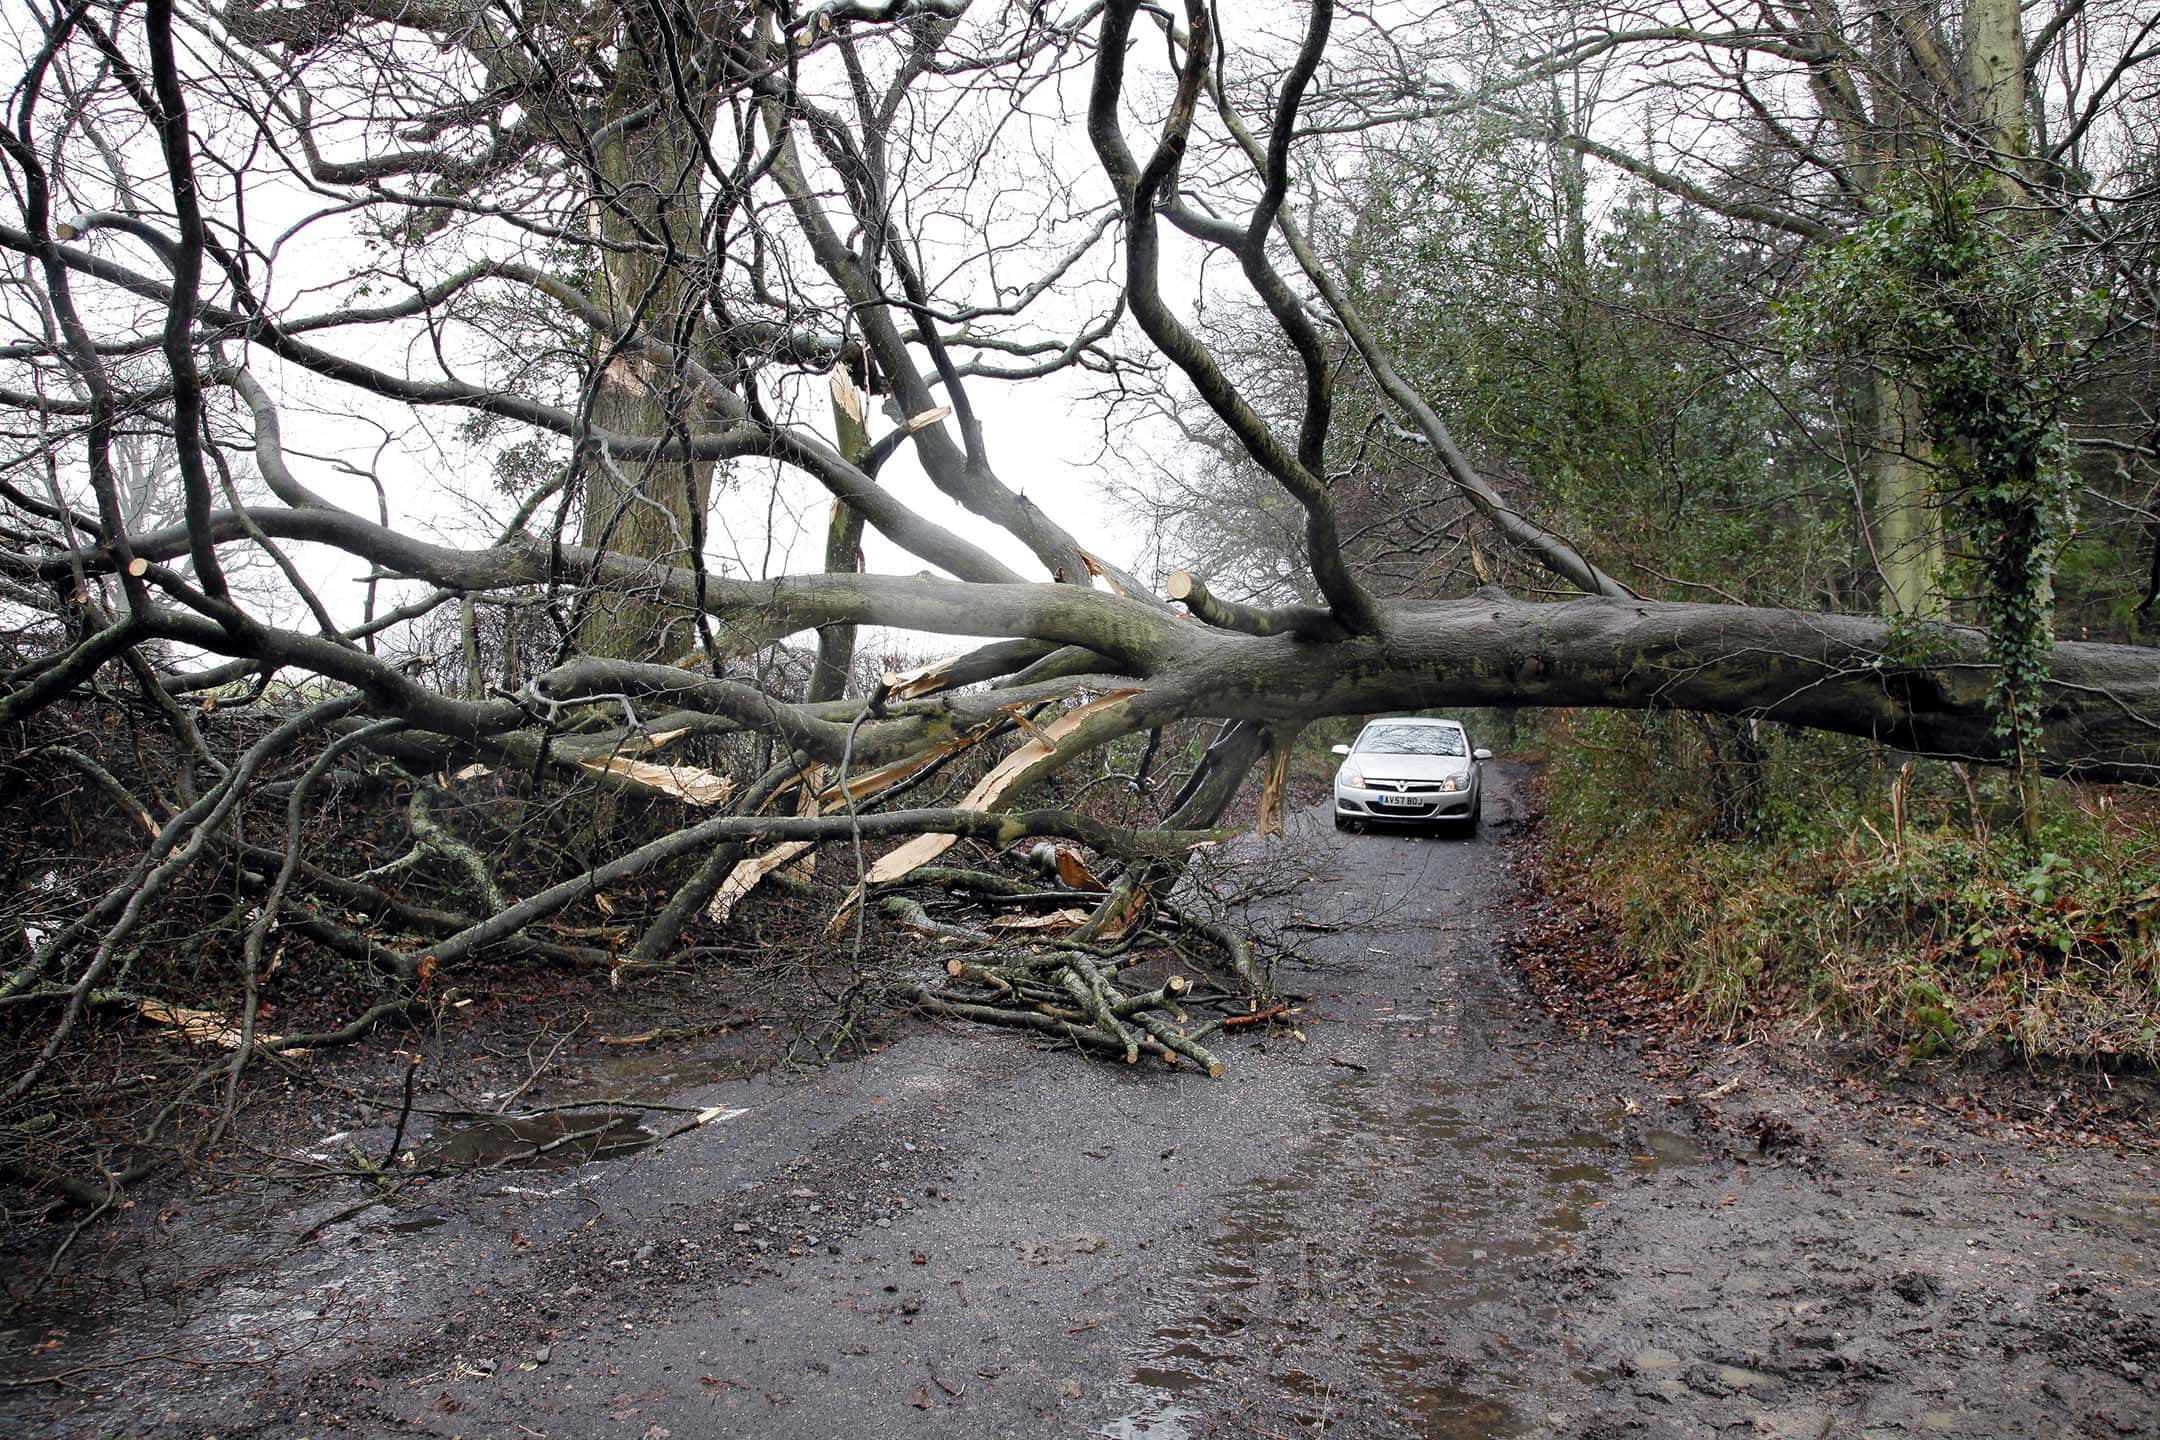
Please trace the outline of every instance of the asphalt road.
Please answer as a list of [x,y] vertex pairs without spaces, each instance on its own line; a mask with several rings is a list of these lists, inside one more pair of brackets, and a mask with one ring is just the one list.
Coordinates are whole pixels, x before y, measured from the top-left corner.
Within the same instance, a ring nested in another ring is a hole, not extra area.
[[[589,1224],[573,1241],[610,1248],[622,1271],[533,1292],[537,1318],[557,1335],[534,1369],[529,1345],[457,1347],[367,1398],[372,1414],[442,1435],[651,1433],[822,1437],[1200,1433],[1229,1418],[1274,1413],[1456,1415],[1475,1425],[1507,1412],[1504,1364],[1481,1395],[1476,1377],[1422,1375],[1417,1325],[1492,1287],[1517,1262],[1563,1243],[1589,1193],[1589,1121],[1546,1087],[1492,1142],[1564,1182],[1513,1187],[1498,1173],[1436,1175],[1412,1213],[1375,1199],[1462,1137],[1494,1080],[1493,1002],[1506,990],[1488,918],[1508,882],[1495,840],[1339,835],[1308,814],[1293,844],[1327,857],[1290,905],[1315,929],[1298,932],[1317,962],[1280,978],[1310,996],[1304,1043],[1284,1034],[1225,1048],[1226,1078],[1125,1071],[969,1030],[919,1037],[804,1086],[731,1086],[689,1098],[746,1112],[618,1167],[579,1197]],[[716,1247],[736,1262],[717,1278],[699,1259]],[[550,1270],[539,1255],[505,1264],[514,1276]]]
[[2150,1161],[2043,1165],[1987,1154],[1916,1166],[1893,1139],[1855,1133],[1833,1100],[1790,1092],[1756,1097],[1782,1117],[1780,1154],[1761,1153],[1694,1103],[1670,1104],[1628,1056],[1559,1033],[1495,949],[1513,880],[1497,837],[1520,812],[1514,772],[1495,766],[1477,839],[1336,835],[1319,815],[1299,820],[1315,872],[1288,902],[1311,957],[1279,978],[1307,998],[1299,1030],[1227,1045],[1223,1081],[1091,1063],[967,1027],[912,1035],[872,1058],[803,1078],[683,1087],[675,1099],[727,1116],[643,1151],[574,1171],[494,1175],[346,1217],[328,1204],[290,1220],[317,1233],[278,1263],[207,1290],[168,1346],[241,1345],[253,1364],[154,1368],[152,1384],[82,1387],[78,1400],[19,1413],[41,1433],[665,1437],[1827,1435],[2160,1434],[2146,1363],[2158,1366]]

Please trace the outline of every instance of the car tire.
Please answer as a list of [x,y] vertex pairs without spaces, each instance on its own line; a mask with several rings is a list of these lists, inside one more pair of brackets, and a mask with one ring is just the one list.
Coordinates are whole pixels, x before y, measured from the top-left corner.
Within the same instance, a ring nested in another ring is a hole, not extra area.
[[1348,832],[1354,829],[1353,822],[1341,812],[1337,811],[1334,815],[1334,825],[1337,830]]

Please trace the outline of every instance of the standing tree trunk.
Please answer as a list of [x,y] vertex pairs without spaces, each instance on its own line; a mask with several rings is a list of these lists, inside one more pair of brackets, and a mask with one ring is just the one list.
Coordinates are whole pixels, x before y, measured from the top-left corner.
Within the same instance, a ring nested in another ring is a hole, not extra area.
[[1883,613],[1911,619],[1941,618],[1944,603],[1939,577],[1945,554],[1942,519],[1934,489],[1934,465],[1920,397],[1909,384],[1880,375],[1873,384],[1874,496],[1876,554],[1884,585]]
[[[2025,48],[2019,0],[1967,0],[1964,17],[1963,84],[1977,146],[1985,147],[1978,160],[1994,174],[1995,228],[2006,237],[2026,228],[2022,220],[2027,194],[2023,181],[2023,163],[2029,152]],[[2039,847],[2044,799],[2038,756],[2021,742],[2016,756],[2022,833],[2029,846]]]
[[1998,177],[1998,188],[2004,205],[2019,205],[2027,198],[2021,178],[2024,158],[2029,154],[2025,49],[2019,0],[1967,0],[1964,16],[1963,88],[1975,138],[1988,152],[1979,157]]
[[[703,347],[701,140],[713,123],[710,100],[671,88],[662,55],[652,54],[646,26],[670,23],[625,7],[617,67],[604,109],[603,138],[594,150],[592,224],[602,243],[595,299],[608,311],[616,338],[634,330],[663,338],[681,354],[700,355]],[[578,632],[579,649],[593,655],[674,661],[694,648],[693,616],[658,598],[665,567],[689,568],[702,549],[713,468],[710,462],[619,457],[602,453],[586,461],[581,540],[586,546],[653,562],[655,580],[650,590],[588,595]],[[669,373],[603,339],[598,346],[590,416],[600,430],[638,436],[682,436],[701,428],[707,412],[686,376]]]

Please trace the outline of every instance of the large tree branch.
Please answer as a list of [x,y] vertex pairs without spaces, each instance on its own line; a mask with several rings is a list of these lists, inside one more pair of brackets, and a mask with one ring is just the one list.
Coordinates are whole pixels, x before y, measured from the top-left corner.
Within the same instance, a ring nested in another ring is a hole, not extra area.
[[[777,79],[764,111],[775,142],[772,174],[818,264],[844,294],[882,376],[907,415],[922,415],[939,408],[936,396],[911,354],[892,301],[827,217],[803,166],[792,131],[798,113],[817,118],[805,100]],[[991,470],[978,433],[969,431],[966,449],[955,445],[941,423],[924,425],[911,436],[925,470],[940,490],[973,512],[989,519],[1026,544],[1047,571],[1078,584],[1087,576],[1079,544],[1037,506],[1005,485]],[[913,332],[927,343],[935,341],[935,317],[920,305],[902,308],[911,317]],[[853,219],[866,230],[866,247],[885,230],[890,218],[878,210],[858,210]],[[958,406],[966,404],[960,375],[948,362],[941,374],[948,397]]]
[[[1576,546],[1520,513],[1476,470],[1439,414],[1418,390],[1403,377],[1373,327],[1288,213],[1278,211],[1274,223],[1306,276],[1349,337],[1353,348],[1387,399],[1399,407],[1438,456],[1451,482],[1502,536],[1556,574],[1592,594],[1623,598],[1633,593],[1586,558]],[[1263,149],[1218,90],[1219,111],[1235,139],[1256,163],[1264,161]]]
[[[1296,722],[1320,716],[1442,706],[1509,705],[1687,710],[1784,723],[1872,739],[1913,753],[1996,764],[2008,761],[1986,701],[1992,671],[1984,632],[1970,626],[1930,626],[1917,644],[1897,642],[1888,623],[1872,617],[1760,608],[1592,599],[1543,605],[1481,594],[1468,599],[1390,607],[1383,634],[1322,646],[1220,633],[1201,655],[1155,672],[1157,688],[1192,687],[1203,713]],[[2160,780],[2160,650],[2124,645],[2059,642],[2051,653],[2043,713],[2044,765],[2056,772],[2104,782]]]
[[[1306,514],[1306,559],[1316,584],[1338,622],[1352,631],[1370,631],[1377,623],[1372,600],[1347,567],[1326,482],[1284,445],[1198,337],[1172,311],[1161,290],[1158,213],[1175,196],[1176,180],[1211,65],[1211,24],[1206,6],[1192,0],[1186,6],[1188,36],[1176,91],[1154,150],[1143,167],[1123,138],[1120,119],[1126,61],[1137,4],[1126,0],[1106,6],[1089,100],[1088,129],[1091,143],[1124,208],[1127,232],[1126,296],[1136,319],[1156,347],[1176,365],[1253,460],[1295,498]],[[1306,357],[1309,377],[1319,365],[1320,419],[1325,419],[1325,360],[1315,353]],[[1267,283],[1272,273],[1261,264],[1257,277],[1263,296],[1279,308],[1284,298]],[[1246,232],[1239,230],[1233,248],[1242,248]]]

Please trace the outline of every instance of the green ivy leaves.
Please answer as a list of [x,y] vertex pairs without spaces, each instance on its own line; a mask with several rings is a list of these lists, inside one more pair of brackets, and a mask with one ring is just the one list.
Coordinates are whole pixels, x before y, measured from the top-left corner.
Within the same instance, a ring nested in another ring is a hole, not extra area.
[[2051,236],[2025,237],[2015,230],[2015,216],[1982,208],[1993,189],[1985,176],[1961,174],[1940,161],[1904,175],[1885,190],[1873,215],[1850,235],[1819,253],[1800,292],[1779,313],[1786,344],[1796,352],[1861,359],[1917,393],[1938,464],[1935,486],[1962,566],[1977,580],[1975,604],[1997,668],[1989,697],[1997,734],[2022,768],[2037,758],[2048,656],[2052,648],[2053,572],[2073,519],[2064,419],[2083,336],[2090,333],[2095,301],[2062,283],[2059,246]]

